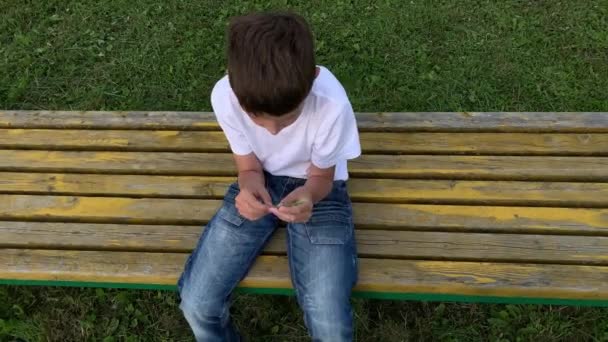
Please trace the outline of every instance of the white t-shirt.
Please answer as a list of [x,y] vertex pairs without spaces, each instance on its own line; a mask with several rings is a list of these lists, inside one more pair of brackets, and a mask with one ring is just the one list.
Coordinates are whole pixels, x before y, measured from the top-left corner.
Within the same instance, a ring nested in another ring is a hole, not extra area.
[[246,155],[253,152],[261,162],[265,171],[277,176],[286,176],[305,179],[311,163],[317,167],[323,169],[335,166],[335,180],[348,180],[347,160],[357,158],[361,153],[357,124],[352,107],[344,89],[340,83],[330,71],[320,66],[320,71],[314,82],[310,93],[304,101],[301,113],[294,123],[284,128],[275,136],[264,128],[256,125],[241,107],[231,87],[227,75],[217,82],[211,94],[211,103],[218,121],[225,134],[233,152],[238,155]]

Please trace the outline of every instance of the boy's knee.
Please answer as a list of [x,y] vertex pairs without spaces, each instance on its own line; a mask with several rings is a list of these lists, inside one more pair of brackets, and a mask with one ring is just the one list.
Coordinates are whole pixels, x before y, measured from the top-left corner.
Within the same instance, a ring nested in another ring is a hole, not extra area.
[[182,301],[180,307],[186,320],[190,326],[195,336],[197,341],[214,341],[218,340],[235,341],[240,340],[230,321],[229,308],[226,303],[215,302],[211,301],[201,302],[194,302]]
[[223,289],[219,287],[209,286],[212,284],[202,284],[199,282],[193,282],[191,278],[187,278],[181,284],[179,288],[180,301],[180,308],[186,316],[201,318],[208,317],[219,317],[225,314],[227,310],[227,301],[223,293]]
[[179,306],[187,320],[191,323],[196,321],[210,323],[218,323],[227,316],[228,310],[227,302],[216,299],[203,298],[198,296],[189,295],[187,291],[183,293],[186,294],[181,296],[181,302]]
[[352,312],[350,301],[350,291],[345,290],[340,293],[323,292],[311,293],[302,299],[302,306],[305,316],[306,323],[314,340],[322,341],[348,341],[352,340],[353,321]]

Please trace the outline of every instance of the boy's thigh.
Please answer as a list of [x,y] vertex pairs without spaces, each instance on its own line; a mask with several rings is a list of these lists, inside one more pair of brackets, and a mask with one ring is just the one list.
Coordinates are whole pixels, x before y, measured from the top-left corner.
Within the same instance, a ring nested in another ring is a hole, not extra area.
[[349,295],[357,279],[357,256],[351,205],[345,187],[340,184],[336,184],[331,194],[324,200],[315,205],[311,219],[306,224],[289,224],[288,244],[291,274],[294,285],[298,292],[306,291],[308,296],[317,293],[332,296]]
[[238,193],[238,187],[232,185],[226,195],[222,206],[211,220],[203,232],[195,249],[188,259],[181,278],[178,284],[180,291],[185,287],[210,289],[212,287],[227,291],[231,291],[245,275],[258,254],[275,229],[277,221],[270,215],[256,221],[249,221],[240,215],[234,204],[234,199]]

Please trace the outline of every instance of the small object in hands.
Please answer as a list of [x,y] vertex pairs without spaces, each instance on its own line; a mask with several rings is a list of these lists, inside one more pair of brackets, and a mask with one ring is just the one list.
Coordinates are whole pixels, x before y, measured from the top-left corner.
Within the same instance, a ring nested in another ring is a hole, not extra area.
[[281,207],[293,207],[301,205],[305,203],[305,201],[303,200],[299,200],[291,202],[287,203],[284,203],[282,202],[277,205],[276,206],[277,209]]

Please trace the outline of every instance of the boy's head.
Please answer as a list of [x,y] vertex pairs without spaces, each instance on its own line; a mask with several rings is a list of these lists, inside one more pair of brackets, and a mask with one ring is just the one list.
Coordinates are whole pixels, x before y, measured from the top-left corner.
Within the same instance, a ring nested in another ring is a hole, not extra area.
[[292,115],[309,93],[316,76],[313,37],[308,25],[301,16],[291,13],[262,13],[236,17],[231,20],[228,32],[228,46],[227,50],[229,81],[242,108],[251,115],[278,119],[283,116]]

